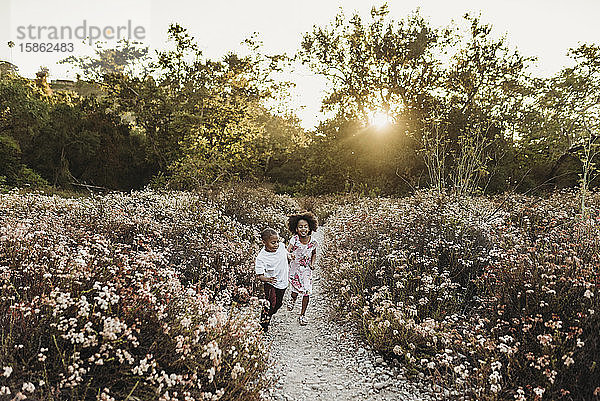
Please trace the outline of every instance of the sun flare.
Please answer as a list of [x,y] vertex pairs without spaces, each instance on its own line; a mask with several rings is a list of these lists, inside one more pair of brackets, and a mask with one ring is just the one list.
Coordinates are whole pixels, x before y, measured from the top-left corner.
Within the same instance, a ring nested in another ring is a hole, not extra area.
[[391,124],[392,122],[392,118],[387,113],[383,112],[373,112],[369,118],[369,125],[379,128],[383,128]]

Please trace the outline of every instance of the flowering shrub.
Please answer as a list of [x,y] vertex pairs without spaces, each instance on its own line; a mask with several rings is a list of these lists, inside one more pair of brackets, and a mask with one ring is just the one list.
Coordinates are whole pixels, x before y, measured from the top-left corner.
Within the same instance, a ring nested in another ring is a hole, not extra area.
[[345,195],[330,195],[308,196],[303,196],[297,199],[302,210],[310,211],[315,214],[320,225],[324,225],[328,219],[336,210],[342,206],[354,203],[360,199],[359,195],[351,194]]
[[210,197],[223,211],[227,215],[244,224],[255,228],[258,232],[267,227],[277,230],[282,237],[288,238],[289,234],[287,228],[287,216],[298,211],[298,204],[288,196],[276,194],[266,188],[259,186],[247,183],[225,186],[212,192]]
[[0,349],[0,396],[10,399],[31,399],[172,400],[260,399],[260,392],[269,384],[263,376],[267,354],[252,308],[237,308],[231,297],[247,302],[252,295],[252,261],[258,249],[256,229],[229,217],[213,202],[188,193],[158,194],[150,190],[130,194],[113,194],[103,197],[68,199],[35,195],[0,194],[0,313],[2,341]]
[[337,296],[339,309],[348,318],[359,322],[366,337],[376,348],[391,357],[403,359],[412,371],[428,375],[436,383],[452,383],[455,395],[466,394],[485,400],[567,399],[590,400],[600,398],[600,356],[598,307],[600,232],[599,203],[596,195],[589,218],[583,220],[577,214],[577,199],[572,193],[558,193],[547,199],[513,196],[512,200],[439,198],[422,191],[402,200],[376,199],[343,207],[329,219],[324,264],[329,291]]

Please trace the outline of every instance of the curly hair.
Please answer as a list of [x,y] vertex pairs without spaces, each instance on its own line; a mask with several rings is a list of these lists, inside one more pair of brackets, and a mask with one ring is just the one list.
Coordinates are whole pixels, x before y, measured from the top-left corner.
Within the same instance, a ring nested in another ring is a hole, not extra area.
[[301,220],[307,221],[309,226],[309,236],[313,232],[317,230],[318,224],[317,217],[311,212],[306,211],[301,213],[289,216],[287,224],[290,231],[294,234],[296,234],[298,222]]

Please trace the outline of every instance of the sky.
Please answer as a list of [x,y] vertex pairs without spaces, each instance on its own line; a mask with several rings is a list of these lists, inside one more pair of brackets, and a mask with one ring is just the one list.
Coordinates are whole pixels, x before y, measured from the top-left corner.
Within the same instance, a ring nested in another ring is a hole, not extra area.
[[[49,35],[52,27],[69,27],[77,36],[77,26],[83,33],[83,21],[87,33],[105,32],[109,37],[115,37],[118,26],[129,27],[130,34],[137,28],[138,39],[152,49],[163,49],[166,45],[167,29],[170,23],[176,22],[187,28],[208,58],[219,58],[229,51],[241,49],[240,43],[254,32],[258,32],[267,52],[293,54],[299,47],[303,34],[310,31],[314,25],[327,25],[342,7],[346,16],[355,11],[367,17],[372,6],[380,6],[384,1],[346,0],[307,0],[301,1],[271,0],[106,0],[100,1],[78,0],[0,0],[0,60],[5,60],[17,65],[21,74],[32,78],[41,66],[49,67],[50,79],[75,79],[75,72],[56,62],[72,54],[78,55],[91,54],[89,43],[76,38],[68,39],[68,30],[63,30],[63,39],[52,39]],[[538,57],[532,72],[539,76],[551,76],[570,62],[565,52],[579,43],[600,43],[600,31],[597,20],[600,15],[600,0],[393,0],[388,2],[391,17],[398,20],[417,9],[435,26],[443,26],[460,19],[466,12],[481,13],[482,22],[492,24],[497,35],[506,34],[509,44],[525,55]],[[297,84],[290,106],[294,109],[307,129],[314,127],[322,116],[319,110],[325,82],[307,70],[299,70],[291,77]],[[73,47],[57,52],[26,51],[26,43],[73,43]],[[7,44],[10,39],[16,44],[11,50]],[[120,31],[124,36],[128,31],[124,29]]]

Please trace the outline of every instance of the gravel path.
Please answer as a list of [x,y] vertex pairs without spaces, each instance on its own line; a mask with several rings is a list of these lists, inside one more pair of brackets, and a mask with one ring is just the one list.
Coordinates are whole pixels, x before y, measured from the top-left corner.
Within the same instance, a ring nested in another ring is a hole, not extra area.
[[[274,315],[267,337],[271,350],[271,367],[268,374],[279,379],[275,386],[265,395],[267,399],[278,400],[429,400],[435,399],[428,390],[419,388],[405,379],[400,366],[390,366],[358,338],[349,327],[330,320],[330,312],[326,298],[322,292],[318,266],[313,275],[313,291],[306,315],[310,324],[301,327],[297,320],[300,309],[300,299],[297,300],[294,310],[290,312],[286,306],[291,293],[287,290],[282,308]],[[322,233],[315,233],[318,241],[322,244]]]

